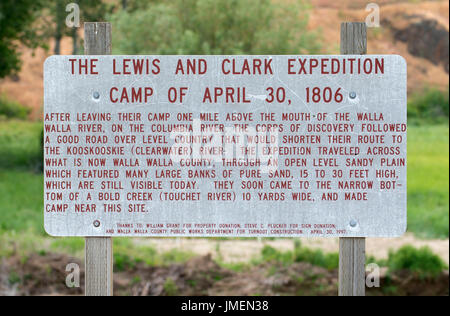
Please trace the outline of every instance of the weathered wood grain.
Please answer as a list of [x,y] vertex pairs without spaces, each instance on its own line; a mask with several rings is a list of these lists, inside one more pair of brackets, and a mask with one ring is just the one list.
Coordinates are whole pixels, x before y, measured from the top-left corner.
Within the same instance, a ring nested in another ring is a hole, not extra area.
[[[365,296],[365,238],[340,238],[339,242],[340,246],[339,257],[339,296]],[[348,55],[362,55],[367,53],[367,28],[365,23],[354,22],[352,23],[341,23],[341,54]]]
[[85,38],[84,42],[85,46],[85,55],[111,55],[112,51],[112,46],[111,41],[112,37],[111,24],[104,22],[88,22],[84,24],[85,34]]
[[363,55],[367,53],[367,28],[365,23],[354,22],[350,23],[341,23],[341,34],[340,49],[340,53],[344,55]]

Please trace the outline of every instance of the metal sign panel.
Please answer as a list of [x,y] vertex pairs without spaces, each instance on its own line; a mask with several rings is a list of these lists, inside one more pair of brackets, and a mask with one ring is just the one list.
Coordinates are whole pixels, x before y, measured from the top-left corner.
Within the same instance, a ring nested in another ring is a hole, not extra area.
[[45,230],[53,236],[165,236],[312,237],[392,237],[402,235],[406,228],[406,64],[402,57],[394,55],[337,56],[52,56],[45,61],[45,110],[44,119],[45,189],[44,196]]

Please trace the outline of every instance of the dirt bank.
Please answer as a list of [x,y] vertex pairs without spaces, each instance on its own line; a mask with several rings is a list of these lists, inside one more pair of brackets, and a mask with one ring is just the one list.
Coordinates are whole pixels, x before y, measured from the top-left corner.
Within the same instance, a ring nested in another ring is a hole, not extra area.
[[[221,267],[212,260],[211,256],[203,256],[194,258],[183,264],[176,264],[165,267],[151,267],[139,262],[135,267],[121,272],[116,272],[114,276],[115,290],[115,295],[149,296],[154,295],[221,295],[233,296],[238,295],[254,296],[259,295],[315,295],[328,296],[337,294],[338,275],[336,270],[331,271],[304,263],[297,263],[287,266],[274,262],[268,262],[237,273]],[[4,260],[0,266],[0,295],[83,295],[84,271],[81,269],[81,287],[69,289],[65,285],[66,273],[65,268],[68,263],[78,263],[81,268],[81,263],[78,259],[56,254],[48,254],[42,255],[34,254],[26,258],[16,256]],[[367,290],[369,295],[448,295],[448,272],[443,272],[438,278],[425,280],[406,272],[401,272],[389,277],[382,276],[380,288]]]

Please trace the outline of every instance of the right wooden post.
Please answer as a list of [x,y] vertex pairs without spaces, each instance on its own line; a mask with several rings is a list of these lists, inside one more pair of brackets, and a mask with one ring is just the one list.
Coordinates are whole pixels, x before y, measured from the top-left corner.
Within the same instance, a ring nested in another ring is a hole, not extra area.
[[[113,296],[113,242],[111,237],[86,237],[85,242],[85,265],[86,275],[85,288],[86,296]],[[111,55],[111,43],[112,37],[111,32],[111,24],[102,22],[87,22],[84,24],[85,34],[85,55]]]
[[[339,296],[365,296],[365,238],[340,238],[339,243]],[[341,27],[340,50],[341,54],[348,55],[362,55],[367,53],[367,28],[365,23],[358,23],[352,22],[350,23],[342,23]]]

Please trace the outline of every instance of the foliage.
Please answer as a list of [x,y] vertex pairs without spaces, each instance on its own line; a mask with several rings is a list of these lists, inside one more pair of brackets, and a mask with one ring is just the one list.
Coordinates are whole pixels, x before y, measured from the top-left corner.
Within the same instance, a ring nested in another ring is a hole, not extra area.
[[[427,247],[418,249],[412,246],[408,245],[401,248],[397,251],[390,251],[388,260],[377,261],[372,257],[368,257],[367,262],[375,262],[380,265],[388,267],[390,273],[405,270],[415,273],[424,278],[435,277],[439,275],[442,271],[448,268],[441,258],[435,254]],[[325,253],[321,250],[316,250],[302,247],[300,241],[296,240],[295,243],[294,251],[281,251],[267,245],[262,250],[261,257],[252,263],[257,264],[264,262],[279,262],[285,265],[289,265],[295,262],[306,262],[316,266],[322,267],[331,270],[338,269],[339,265],[339,253]]]
[[[26,169],[34,171],[38,171],[41,161],[42,152],[41,151],[41,141],[40,137],[42,128],[42,123],[33,123],[25,121],[14,120],[0,122],[0,170],[22,169]],[[23,200],[18,197],[18,201]],[[21,194],[21,192],[17,192],[16,194]]]
[[139,246],[133,243],[131,239],[127,238],[114,238],[114,252],[117,253],[117,258],[115,255],[115,264],[118,269],[133,268],[138,263],[143,263],[150,266],[164,266],[176,263],[183,263],[193,257],[192,253],[175,249],[162,253],[160,253],[150,244]]
[[42,175],[37,175],[32,172],[11,170],[5,171],[0,168],[0,232],[19,232],[23,233],[29,231],[35,234],[44,235],[43,222],[43,179]]
[[121,0],[117,2],[119,3],[113,5],[113,9],[116,10],[121,9],[130,12],[134,12],[138,10],[144,10],[148,9],[150,3],[163,2],[163,0]]
[[170,263],[182,263],[193,257],[193,254],[188,252],[176,249],[171,249],[173,250],[168,251],[163,254],[162,255],[162,261],[167,264]]
[[0,78],[17,73],[20,69],[21,64],[20,55],[18,49],[20,44],[33,48],[40,46],[46,47],[45,40],[49,38],[55,38],[55,54],[60,54],[60,41],[64,35],[71,36],[73,40],[73,53],[77,54],[79,45],[78,28],[68,28],[65,23],[68,12],[66,12],[66,6],[70,3],[77,3],[80,8],[80,22],[91,20],[92,21],[102,21],[109,7],[101,0],[1,0],[0,5]]
[[423,91],[417,92],[412,95],[408,103],[408,118],[409,122],[414,124],[427,123],[448,123],[449,117],[449,89],[442,91],[436,88],[428,88]]
[[85,242],[84,238],[74,237],[69,237],[67,238],[54,238],[49,248],[53,251],[59,252],[68,253],[73,256],[82,255],[80,256],[84,256]]
[[330,270],[338,268],[339,264],[339,253],[325,253],[320,250],[315,250],[303,247],[301,247],[300,241],[296,241],[294,253],[294,258],[295,262],[307,262],[313,265],[323,267]]
[[27,119],[31,111],[31,109],[27,107],[22,105],[19,103],[9,99],[4,94],[0,94],[0,118],[3,117],[10,119],[10,118],[23,119]]
[[447,124],[443,126],[410,126],[408,130],[408,175],[407,179],[408,201],[408,231],[413,232],[421,237],[432,238],[448,238],[449,234],[449,129]]
[[287,252],[280,251],[268,245],[265,245],[262,250],[261,253],[261,258],[263,262],[269,262],[273,261],[280,262],[287,265],[288,264],[292,264],[294,261],[294,256],[292,252],[290,251],[285,251]]
[[317,39],[317,34],[307,31],[308,16],[307,12],[308,6],[302,1],[296,1],[292,3],[275,3],[269,0],[175,0],[170,2],[156,1],[149,2],[138,10],[117,11],[108,18],[114,26],[113,48],[116,54],[207,54],[288,54],[317,53],[320,49]]
[[315,250],[303,247],[301,245],[300,240],[295,241],[294,251],[289,251],[283,252],[276,249],[270,246],[266,245],[262,250],[261,255],[261,259],[256,261],[256,263],[259,261],[275,261],[280,262],[286,265],[289,265],[295,262],[304,262],[309,263],[313,265],[325,268],[330,270],[338,268],[339,261],[339,257],[337,253],[325,253],[321,250]]
[[390,251],[387,265],[390,272],[406,270],[416,273],[422,277],[426,278],[438,276],[447,267],[440,257],[436,255],[427,247],[423,247],[419,249],[409,245],[400,248],[397,252]]
[[113,257],[114,255],[114,271],[122,272],[122,271],[134,269],[136,265],[136,261],[128,255],[126,253],[118,252],[114,252]]
[[19,42],[29,47],[36,48],[41,42],[38,34],[35,29],[31,27],[32,24],[38,16],[39,11],[42,7],[43,1],[39,0],[0,0],[0,78],[2,78],[19,71],[21,63],[18,50]]
[[164,285],[164,291],[167,296],[176,296],[179,292],[178,288],[175,282],[172,278],[170,278],[170,277],[166,279]]

